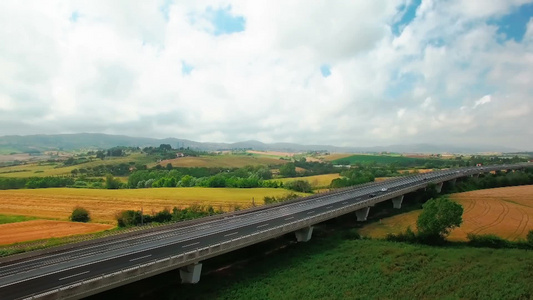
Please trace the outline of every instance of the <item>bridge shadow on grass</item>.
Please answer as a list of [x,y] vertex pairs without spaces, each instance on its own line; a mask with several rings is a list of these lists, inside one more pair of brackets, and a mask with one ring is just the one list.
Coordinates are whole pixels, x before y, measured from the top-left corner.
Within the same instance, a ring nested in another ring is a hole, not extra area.
[[265,278],[282,271],[296,267],[312,256],[334,250],[342,239],[350,238],[347,233],[338,229],[349,226],[349,222],[342,220],[331,220],[315,226],[312,239],[305,243],[297,243],[293,233],[286,235],[203,261],[201,280],[198,284],[181,284],[179,270],[175,270],[136,282],[86,298],[91,300],[102,299],[214,299],[223,290],[231,290],[240,285],[251,285],[260,278]]

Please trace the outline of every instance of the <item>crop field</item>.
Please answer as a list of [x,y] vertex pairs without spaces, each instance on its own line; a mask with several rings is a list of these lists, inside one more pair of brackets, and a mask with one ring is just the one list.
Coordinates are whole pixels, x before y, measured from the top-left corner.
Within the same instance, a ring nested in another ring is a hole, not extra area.
[[41,239],[54,238],[67,236],[75,234],[83,234],[106,230],[112,228],[113,226],[104,224],[84,223],[62,221],[46,220],[32,220],[34,221],[29,221],[14,223],[0,225],[0,245],[4,245],[26,241]]
[[263,156],[274,157],[279,159],[281,157],[292,157],[296,154],[300,154],[298,153],[287,152],[273,151],[262,151],[248,150],[247,153],[251,153],[256,155]]
[[334,163],[338,163],[343,161],[347,161],[351,164],[360,163],[369,163],[373,162],[382,164],[399,163],[418,163],[422,164],[425,163],[425,160],[417,158],[413,158],[401,156],[377,155],[372,155],[356,154],[358,155],[353,155],[336,159],[331,162]]
[[[512,241],[525,238],[528,231],[533,229],[533,185],[525,186],[509,187],[481,190],[455,194],[449,197],[462,205],[464,209],[463,218],[463,224],[451,232],[449,239],[459,241],[465,241],[468,233],[481,234],[493,234]],[[398,215],[367,225],[360,230],[362,235],[382,238],[388,233],[398,233],[405,230],[409,225],[414,231],[416,228],[416,221],[422,210],[417,210],[407,213]]]
[[332,153],[329,155],[320,156],[326,161],[334,161],[340,159],[341,159],[355,155],[352,153]]
[[148,163],[149,159],[146,155],[136,153],[129,156],[121,157],[115,157],[107,158],[104,160],[97,159],[92,161],[76,165],[68,166],[64,166],[60,163],[54,164],[39,164],[38,162],[34,162],[22,165],[7,167],[0,167],[0,176],[5,177],[36,177],[53,176],[70,175],[73,169],[92,168],[101,165],[113,165],[123,163],[136,162],[144,164]]
[[320,188],[328,187],[330,185],[332,180],[336,179],[341,177],[340,174],[325,174],[321,175],[318,175],[302,177],[293,178],[289,178],[275,179],[275,181],[280,181],[284,183],[285,183],[298,180],[304,180],[309,182],[313,188],[313,189]]
[[239,168],[249,165],[281,165],[287,162],[286,161],[268,157],[262,157],[238,155],[219,155],[215,156],[186,157],[185,157],[161,161],[159,165],[166,166],[169,162],[175,167],[216,167]]
[[79,205],[89,210],[93,222],[115,224],[115,213],[124,210],[141,210],[141,206],[145,213],[157,212],[167,207],[171,209],[175,206],[183,208],[193,205],[211,205],[217,209],[230,210],[237,206],[244,208],[251,207],[253,198],[255,205],[262,205],[265,196],[274,196],[279,197],[291,193],[284,189],[261,188],[249,189],[215,188],[163,188],[116,190],[88,189],[56,188],[29,190],[6,190],[0,191],[0,214],[11,215],[20,215],[67,220],[75,206]]

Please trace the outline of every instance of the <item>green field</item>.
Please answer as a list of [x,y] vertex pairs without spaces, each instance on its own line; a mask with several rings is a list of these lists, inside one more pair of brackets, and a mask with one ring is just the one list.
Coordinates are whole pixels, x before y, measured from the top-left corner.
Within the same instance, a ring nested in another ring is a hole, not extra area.
[[[533,294],[533,252],[513,249],[502,250],[460,247],[434,247],[373,240],[353,240],[344,232],[322,232],[318,230],[311,241],[288,246],[268,255],[258,254],[269,251],[267,245],[243,250],[240,257],[234,257],[241,263],[235,263],[229,268],[223,268],[224,264],[218,261],[219,266],[209,266],[218,263],[210,260],[204,262],[202,278],[197,285],[176,285],[179,272],[173,272],[117,289],[99,296],[104,298],[119,297],[131,299],[149,298],[158,299],[384,299],[530,299]],[[251,261],[246,262],[241,260],[255,255]]]
[[34,162],[22,165],[7,167],[0,167],[0,176],[5,177],[16,177],[20,178],[31,177],[59,176],[64,175],[70,175],[73,169],[92,168],[101,165],[114,165],[116,164],[133,162],[143,164],[148,164],[152,159],[143,154],[135,153],[131,155],[122,157],[112,157],[104,159],[105,160],[96,159],[92,161],[76,165],[68,166],[64,166],[60,163],[54,164],[39,164],[38,162]]
[[378,164],[388,164],[395,163],[401,165],[422,165],[429,161],[436,161],[427,159],[415,158],[401,156],[383,155],[369,155],[357,154],[333,160],[332,163],[336,164],[344,162],[349,162],[349,164],[353,164],[360,163],[365,164],[374,162]]
[[13,215],[4,215],[0,214],[0,224],[14,223],[18,222],[22,222],[32,220],[34,220],[38,218],[29,216]]

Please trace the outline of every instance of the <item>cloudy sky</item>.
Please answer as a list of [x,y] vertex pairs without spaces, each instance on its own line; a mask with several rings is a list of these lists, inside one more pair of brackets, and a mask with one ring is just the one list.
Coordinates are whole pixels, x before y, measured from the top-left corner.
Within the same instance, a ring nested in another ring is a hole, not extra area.
[[233,142],[253,139],[265,142],[289,142],[346,146],[368,146],[419,143],[482,145],[502,144],[521,149],[533,149],[533,0],[455,0],[253,1],[107,1],[37,1],[1,0],[0,8],[0,135],[93,132],[162,138],[173,137],[215,142]]

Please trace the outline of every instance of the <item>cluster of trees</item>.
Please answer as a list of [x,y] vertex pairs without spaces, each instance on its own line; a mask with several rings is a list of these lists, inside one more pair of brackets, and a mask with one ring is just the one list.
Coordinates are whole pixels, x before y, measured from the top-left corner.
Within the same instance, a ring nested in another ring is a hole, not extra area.
[[84,163],[89,161],[90,160],[85,157],[76,158],[72,157],[70,157],[62,163],[64,164],[62,165],[66,166],[70,166],[79,164]]
[[177,149],[173,149],[170,144],[162,144],[158,147],[146,147],[142,149],[142,152],[146,153],[146,154],[154,156],[160,159],[172,159],[177,157],[176,154],[181,152],[185,156],[192,156],[194,157],[202,155],[210,155],[211,153],[204,151],[193,150],[188,147],[181,147]]
[[129,153],[135,152],[139,152],[141,148],[137,147],[132,147],[119,146],[111,148],[110,148],[106,150],[99,150],[95,152],[88,152],[88,154],[95,154],[97,159],[98,158],[103,160],[106,157],[120,157],[125,156]]
[[71,173],[76,176],[79,175],[84,175],[92,177],[103,176],[107,174],[111,174],[115,176],[126,176],[130,174],[130,169],[133,170],[133,169],[142,170],[146,169],[146,165],[139,164],[135,164],[135,162],[131,162],[127,163],[98,165],[94,167],[75,169],[72,170]]
[[374,169],[366,167],[368,168],[356,168],[344,170],[339,174],[343,177],[332,180],[330,187],[333,188],[339,188],[351,186],[365,183],[369,182],[373,182],[375,180]]
[[474,190],[501,187],[533,184],[533,170],[530,169],[532,168],[528,168],[524,171],[507,173],[503,172],[496,172],[496,174],[486,174],[482,175],[478,178],[468,178],[465,180],[458,181],[454,187],[453,192],[462,192]]
[[135,188],[166,187],[192,187],[196,186],[205,187],[230,187],[243,188],[266,187],[278,187],[282,186],[282,182],[268,181],[273,176],[268,168],[261,166],[245,166],[247,167],[236,169],[204,168],[183,168],[168,170],[150,170],[136,171],[128,178],[128,188]]
[[264,198],[264,203],[267,204],[279,203],[294,199],[299,198],[299,196],[293,193],[291,193],[284,196],[277,197],[273,196],[272,197],[266,196]]
[[312,193],[312,187],[310,183],[308,181],[304,180],[296,180],[294,181],[290,181],[284,184],[283,183],[283,187],[288,189],[300,192],[308,193]]
[[63,187],[69,186],[74,184],[74,179],[70,177],[55,177],[50,176],[46,177],[41,177],[19,178],[10,178],[0,177],[0,189],[4,190],[7,189],[19,189],[26,188],[31,189],[40,188]]
[[122,211],[116,214],[115,218],[119,227],[127,227],[148,224],[154,222],[159,223],[176,222],[204,217],[223,213],[222,209],[216,209],[212,206],[204,206],[195,205],[182,209],[175,207],[171,210],[166,208],[159,212],[151,214],[144,214],[140,211],[128,210]]

